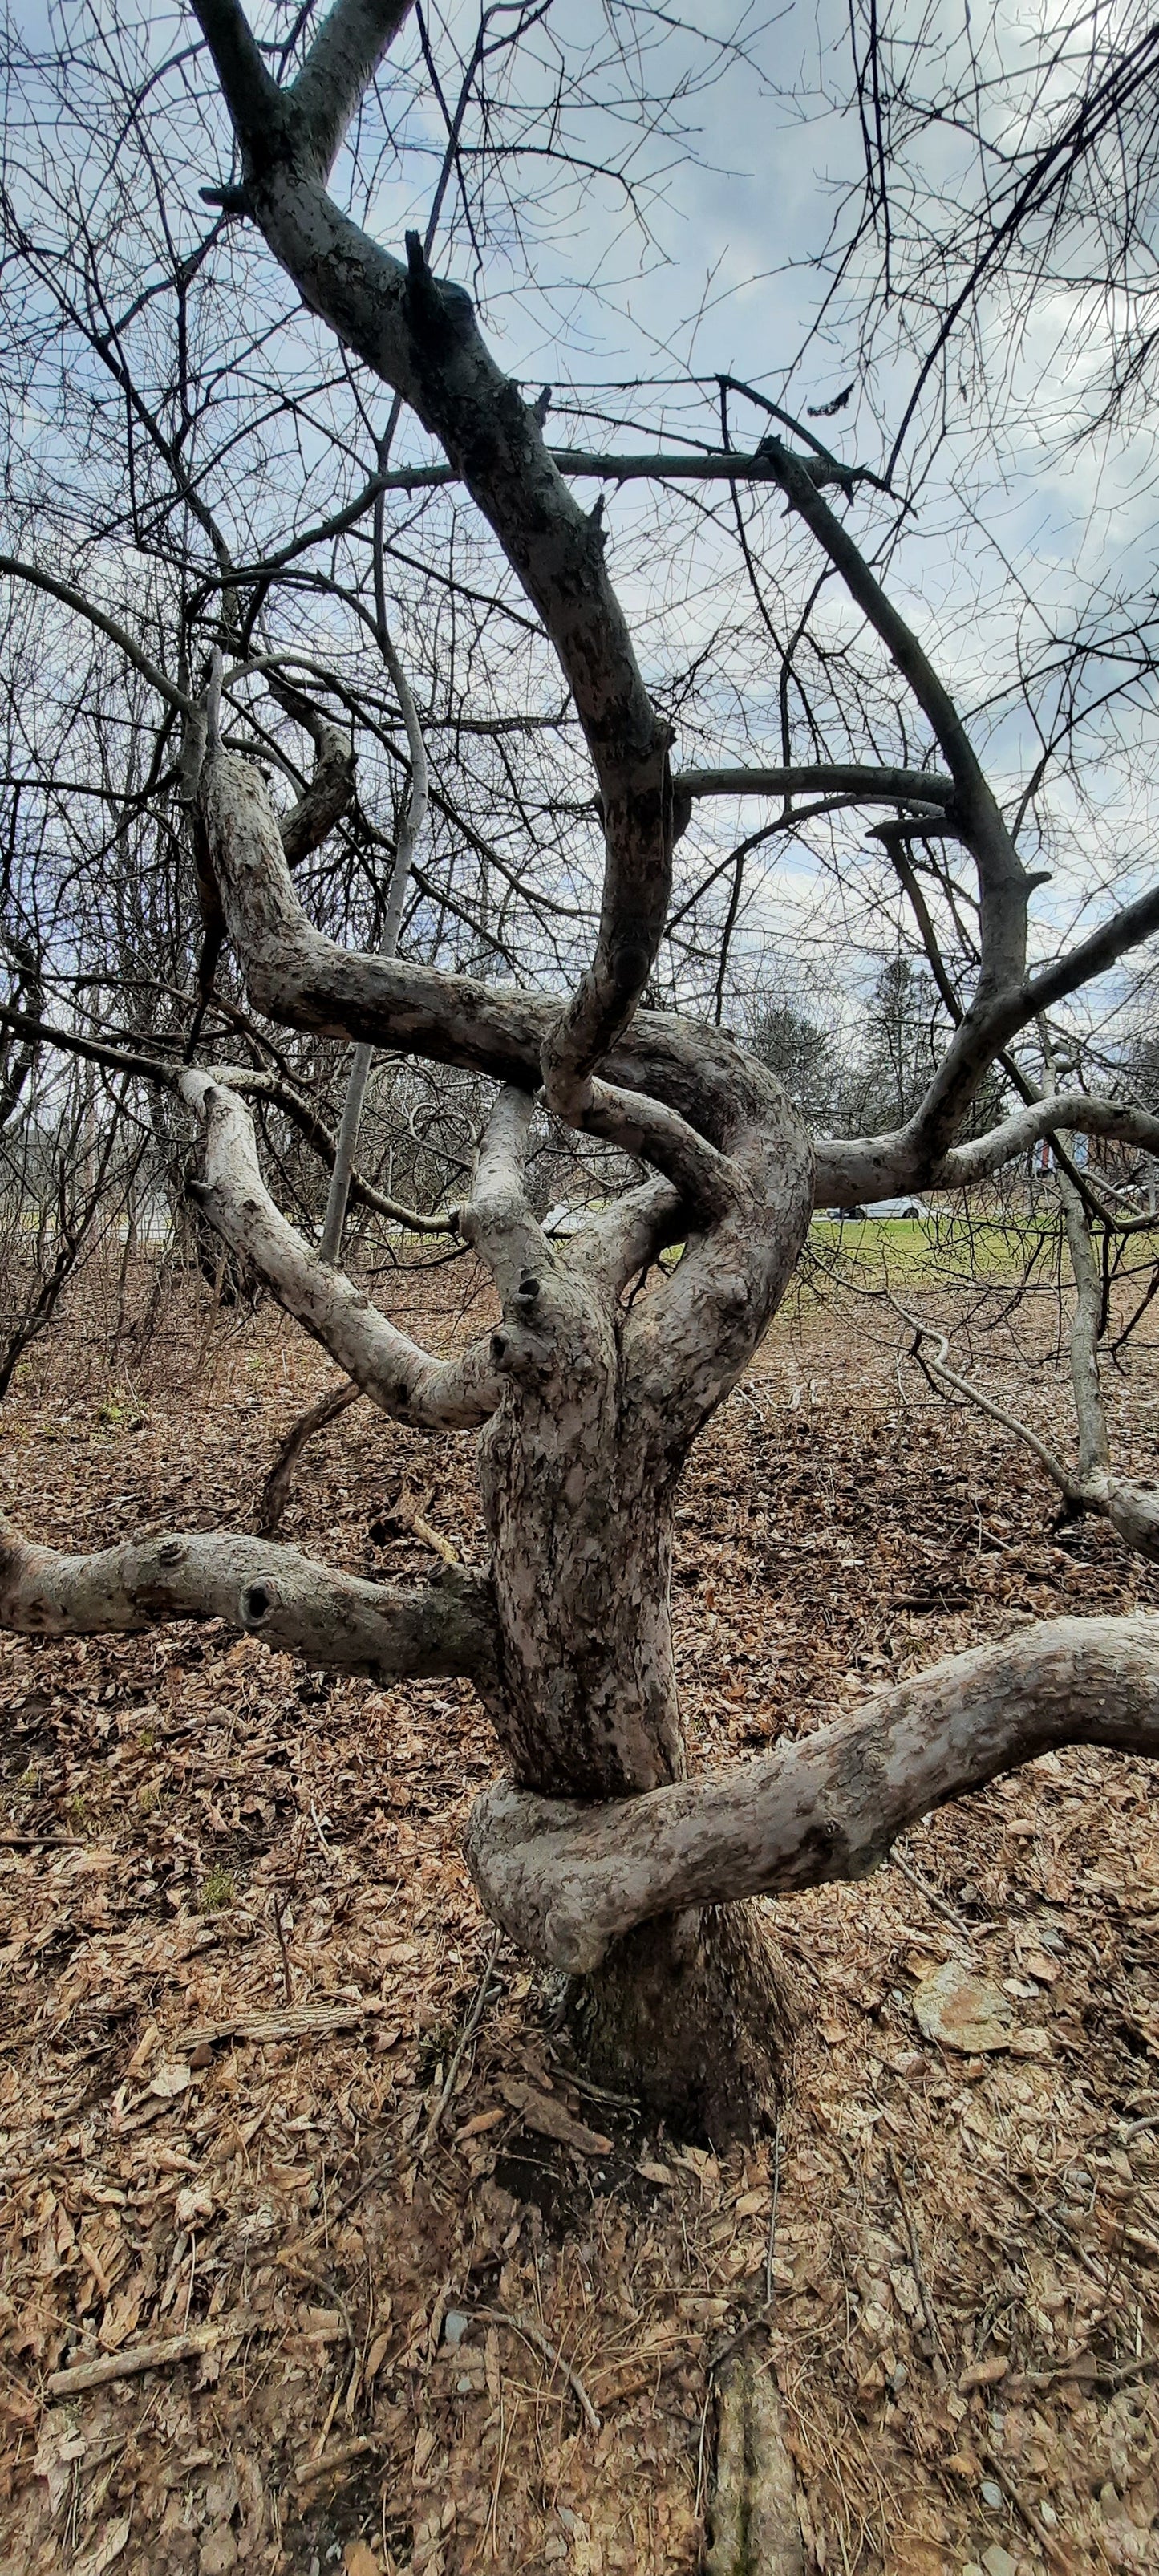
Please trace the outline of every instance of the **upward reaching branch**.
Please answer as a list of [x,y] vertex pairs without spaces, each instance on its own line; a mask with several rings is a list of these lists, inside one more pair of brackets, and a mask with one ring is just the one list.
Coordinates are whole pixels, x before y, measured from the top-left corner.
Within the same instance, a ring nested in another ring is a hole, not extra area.
[[365,0],[343,0],[320,36],[317,76],[307,67],[308,128],[296,136],[290,100],[271,86],[237,0],[195,0],[197,14],[214,55],[242,154],[247,206],[302,296],[416,412],[440,442],[494,531],[553,643],[576,704],[599,782],[607,852],[596,955],[544,1051],[544,1075],[551,1103],[569,1118],[583,1102],[589,1073],[630,1021],[661,939],[671,880],[672,806],[667,757],[669,731],[651,705],[605,562],[605,538],[598,514],[585,515],[545,448],[540,421],[485,348],[468,295],[431,274],[417,234],[409,236],[405,269],[340,212],[320,182],[317,136],[330,143],[327,103],[349,116],[359,76],[369,78],[388,15]]
[[954,781],[957,817],[973,853],[980,879],[982,948],[977,999],[982,1001],[1021,978],[1025,959],[1027,879],[959,712],[921,644],[882,587],[846,528],[821,496],[810,470],[774,436],[762,442],[778,469],[788,499],[822,545],[854,601],[868,618],[929,722]]
[[410,11],[411,0],[337,0],[314,40],[286,101],[295,142],[304,162],[313,169],[320,180],[326,181],[357,105]]
[[320,1264],[277,1208],[262,1182],[251,1119],[240,1102],[219,1080],[191,1070],[182,1075],[180,1089],[206,1121],[205,1180],[199,1191],[206,1215],[234,1251],[255,1268],[282,1305],[332,1354],[349,1376],[383,1410],[431,1429],[475,1428],[487,1419],[499,1396],[484,1346],[477,1346],[452,1363],[434,1360],[388,1321],[346,1277]]

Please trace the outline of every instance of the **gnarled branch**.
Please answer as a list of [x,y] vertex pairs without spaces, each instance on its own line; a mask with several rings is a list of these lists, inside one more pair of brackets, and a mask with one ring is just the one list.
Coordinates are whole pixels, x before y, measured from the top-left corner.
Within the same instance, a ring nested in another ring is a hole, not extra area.
[[0,1521],[0,1626],[37,1636],[130,1632],[177,1619],[220,1620],[277,1648],[327,1668],[363,1674],[385,1682],[408,1676],[468,1675],[486,1690],[494,1663],[494,1625],[491,1588],[485,1577],[462,1568],[446,1569],[427,1586],[411,1589],[371,1583],[312,1561],[294,1548],[236,1533],[171,1533],[122,1543],[92,1554],[72,1555],[30,1542],[8,1521]]
[[662,936],[671,880],[672,816],[667,724],[654,711],[638,667],[626,619],[606,569],[600,513],[585,514],[547,452],[539,419],[487,349],[465,290],[431,275],[418,234],[408,235],[405,269],[338,209],[320,181],[317,139],[328,114],[342,121],[353,111],[359,50],[369,79],[374,43],[346,34],[369,17],[384,33],[390,12],[368,0],[344,0],[319,41],[307,132],[296,137],[294,103],[271,82],[238,0],[194,0],[242,150],[245,205],[306,302],[412,407],[439,442],[494,531],[560,658],[600,784],[606,850],[603,901],[595,955],[544,1051],[543,1073],[549,1096],[563,1114],[595,1064],[630,1022]]
[[315,758],[312,777],[293,807],[280,820],[280,834],[288,865],[295,866],[321,844],[349,806],[355,787],[356,759],[350,735],[317,712],[301,694],[271,671],[267,682],[278,703],[301,725],[313,742]]
[[189,1069],[181,1076],[180,1092],[205,1118],[205,1178],[198,1191],[207,1217],[231,1248],[253,1266],[283,1307],[313,1335],[381,1410],[428,1428],[457,1429],[476,1427],[488,1418],[500,1396],[485,1345],[476,1345],[454,1361],[438,1362],[391,1324],[344,1275],[322,1265],[275,1206],[262,1180],[251,1118],[235,1095],[209,1075]]
[[1159,1615],[1126,1618],[1049,1621],[947,1661],[872,1700],[860,1713],[732,1770],[592,1807],[534,1796],[502,1781],[479,1798],[467,1828],[467,1857],[485,1907],[512,1938],[558,1969],[590,1973],[613,1941],[646,1919],[690,1908],[865,1876],[886,1858],[894,1839],[919,1817],[1045,1752],[1072,1743],[1159,1754]]

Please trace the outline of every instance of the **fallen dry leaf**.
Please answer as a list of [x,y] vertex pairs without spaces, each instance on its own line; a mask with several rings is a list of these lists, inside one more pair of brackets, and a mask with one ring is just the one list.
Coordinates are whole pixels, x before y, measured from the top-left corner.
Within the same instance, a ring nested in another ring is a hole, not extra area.
[[921,1981],[912,1999],[915,2016],[924,2036],[963,2053],[973,2054],[1003,2050],[1011,2045],[1012,2006],[999,1986],[975,1975],[956,1961],[949,1961]]
[[973,2390],[995,2386],[1005,2378],[1009,2369],[1008,2356],[996,2354],[969,2367],[961,2376],[958,2383],[959,2393],[965,2395]]
[[516,2078],[502,2078],[498,2087],[510,2107],[520,2113],[529,2128],[586,2156],[602,2156],[611,2152],[613,2144],[611,2139],[591,2129],[568,2113],[562,2103]]
[[123,2551],[130,2537],[131,2517],[126,2514],[111,2522],[92,2550],[72,2562],[72,2576],[103,2576]]

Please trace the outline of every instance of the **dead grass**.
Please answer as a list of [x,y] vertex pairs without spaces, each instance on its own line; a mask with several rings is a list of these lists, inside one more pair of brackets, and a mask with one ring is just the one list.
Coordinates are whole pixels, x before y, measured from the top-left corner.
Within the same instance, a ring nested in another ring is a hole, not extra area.
[[[458,1857],[458,1831],[494,1752],[469,1695],[445,1684],[389,1693],[309,1674],[254,1642],[187,1628],[141,1640],[2,1641],[4,1753],[0,1859],[8,2034],[0,2058],[2,2565],[5,2571],[351,2570],[691,2573],[701,2547],[712,2355],[776,2293],[772,2322],[756,2329],[784,2393],[813,2567],[918,2576],[1007,2552],[1016,2568],[1159,2568],[1158,2262],[1159,2108],[1159,1863],[1145,1766],[1083,1753],[1048,1759],[909,1836],[902,1867],[774,1909],[805,2007],[775,2179],[771,2148],[722,2160],[643,2130],[630,2108],[592,2097],[567,2059],[553,1991],[501,1945],[438,2135],[426,2135],[493,1946]],[[681,1508],[676,1620],[682,1684],[701,1759],[722,1759],[855,1704],[869,1687],[1030,1616],[1159,1605],[1159,1588],[1094,1523],[1059,1532],[1036,1468],[988,1423],[902,1402],[889,1354],[817,1310],[778,1331],[699,1449]],[[3,1494],[38,1537],[91,1545],[144,1525],[246,1523],[276,1438],[328,1372],[267,1313],[223,1323],[177,1301],[147,1363],[104,1369],[91,1300],[68,1342],[40,1352],[3,1418]],[[306,1463],[284,1535],[364,1572],[430,1564],[383,1514],[401,1481],[465,1553],[478,1541],[469,1445],[408,1435],[356,1407]],[[957,2058],[920,2038],[910,2000],[918,1977],[960,1955],[1013,1992],[1015,2041],[1001,2056]],[[200,2331],[201,2352],[75,2395],[48,2392],[54,2372]],[[449,1335],[471,1278],[463,1266],[394,1287]],[[1150,1448],[1148,1361],[1123,1421],[1141,1459]],[[246,2035],[247,2016],[294,2013],[286,2037]],[[1037,1401],[1059,1402],[1045,1363]]]

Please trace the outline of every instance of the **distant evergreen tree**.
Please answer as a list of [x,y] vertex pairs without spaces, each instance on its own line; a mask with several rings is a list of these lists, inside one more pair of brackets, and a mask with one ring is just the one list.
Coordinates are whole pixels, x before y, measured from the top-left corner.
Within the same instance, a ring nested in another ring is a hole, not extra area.
[[813,1128],[830,1129],[842,1082],[834,1038],[818,1023],[793,1004],[782,999],[764,1010],[752,1042],[752,1051],[783,1083],[790,1099]]

